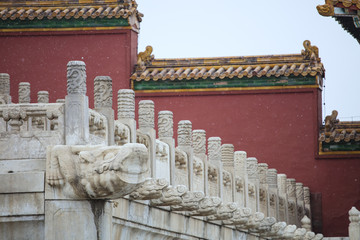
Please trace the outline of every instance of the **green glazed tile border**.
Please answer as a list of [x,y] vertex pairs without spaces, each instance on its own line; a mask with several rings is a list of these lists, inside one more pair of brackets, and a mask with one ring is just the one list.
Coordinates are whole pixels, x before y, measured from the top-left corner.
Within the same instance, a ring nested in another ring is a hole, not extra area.
[[73,19],[75,18],[67,19],[64,18],[60,19],[55,18],[51,19],[45,18],[41,20],[34,18],[36,19],[30,20],[29,19],[23,20],[18,19],[14,20],[6,19],[8,20],[0,20],[0,29],[36,28],[65,28],[88,27],[104,27],[125,26],[129,26],[128,20],[123,18],[110,18],[112,19],[104,18],[90,18],[82,19],[84,18]]
[[351,141],[349,142],[330,143],[327,143],[323,142],[322,145],[322,150],[323,152],[327,152],[346,151],[360,151],[360,142]]
[[290,86],[309,85],[313,85],[317,84],[316,77],[293,77],[267,78],[250,78],[252,79],[244,78],[236,78],[228,79],[230,78],[218,79],[211,79],[185,80],[187,79],[173,81],[169,80],[161,80],[155,81],[151,80],[147,81],[134,81],[134,90],[153,90],[176,89],[186,89],[209,88],[217,88],[254,87]]

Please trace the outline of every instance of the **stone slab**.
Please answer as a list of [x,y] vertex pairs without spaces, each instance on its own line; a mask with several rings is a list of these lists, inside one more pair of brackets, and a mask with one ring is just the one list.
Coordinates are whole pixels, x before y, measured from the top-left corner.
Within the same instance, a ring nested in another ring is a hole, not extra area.
[[0,193],[22,193],[39,192],[43,192],[44,190],[44,177],[45,173],[43,172],[26,172],[22,173],[12,173],[0,174],[0,182],[5,183],[0,185]]
[[35,215],[44,214],[44,193],[16,193],[14,194],[0,194],[0,216],[25,215]]
[[0,160],[0,174],[9,173],[24,172],[28,172],[45,171],[46,167],[46,160],[44,159],[27,159],[23,160]]
[[0,222],[0,239],[13,240],[11,239],[18,240],[40,240],[45,239],[44,236],[44,221],[18,221],[14,222]]

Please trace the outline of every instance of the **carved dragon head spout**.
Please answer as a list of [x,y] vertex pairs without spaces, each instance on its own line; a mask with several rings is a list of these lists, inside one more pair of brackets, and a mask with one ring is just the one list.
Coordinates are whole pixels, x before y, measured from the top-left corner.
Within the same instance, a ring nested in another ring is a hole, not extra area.
[[122,146],[55,146],[50,151],[50,159],[48,159],[47,176],[47,181],[50,186],[57,188],[62,189],[64,196],[70,198],[113,199],[127,195],[142,185],[149,176],[150,178],[148,151],[144,144],[130,143]]

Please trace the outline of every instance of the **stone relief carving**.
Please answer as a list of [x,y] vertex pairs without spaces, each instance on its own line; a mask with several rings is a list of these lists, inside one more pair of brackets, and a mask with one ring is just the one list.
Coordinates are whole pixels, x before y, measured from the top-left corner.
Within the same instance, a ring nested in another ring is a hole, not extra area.
[[26,111],[18,106],[14,105],[16,106],[10,106],[7,108],[3,109],[2,114],[4,120],[10,125],[11,129],[11,131],[20,131],[20,126],[22,126],[24,121],[26,121],[28,116],[27,117]]
[[237,225],[237,226],[241,225],[245,225],[248,221],[252,213],[251,209],[250,208],[242,207],[243,208],[238,208],[231,214],[233,214],[231,218],[223,221],[224,224],[227,225]]
[[258,169],[259,183],[262,184],[266,184],[267,176],[268,164],[264,163],[259,163],[258,165]]
[[221,138],[217,137],[210,137],[208,140],[208,155],[210,162],[216,161],[220,161],[221,159]]
[[294,236],[294,234],[297,228],[296,225],[287,225],[284,230],[283,237],[287,239],[293,238]]
[[112,87],[112,79],[108,76],[96,76],[94,80],[94,104],[95,108],[112,108],[112,100],[113,96]]
[[194,156],[193,163],[193,167],[194,175],[199,176],[203,175],[203,164],[201,160],[195,157]]
[[159,137],[168,137],[172,138],[173,136],[173,113],[169,111],[160,111],[158,114],[158,133]]
[[118,97],[117,101],[118,105],[118,111],[117,116],[118,114],[118,119],[124,118],[133,119],[135,118],[135,94],[133,90],[126,89],[122,89],[118,91]]
[[224,167],[228,166],[231,167],[234,165],[234,145],[230,144],[223,144],[221,147],[221,152],[222,162]]
[[265,233],[271,230],[272,224],[273,226],[276,222],[276,219],[273,217],[265,217],[260,223],[257,229],[251,229],[252,232],[256,232],[261,233],[259,234]]
[[235,180],[235,190],[238,192],[240,192],[244,191],[244,179],[241,177],[236,177]]
[[217,212],[213,215],[208,216],[207,219],[211,221],[220,220],[227,220],[232,218],[233,216],[233,211],[234,213],[237,209],[237,204],[233,202],[229,202],[231,203],[222,204],[218,207]]
[[150,139],[148,135],[142,134],[138,129],[137,131],[136,138],[136,142],[144,145],[148,148],[149,148],[150,144]]
[[89,126],[90,134],[93,134],[102,138],[104,138],[106,135],[106,125],[107,121],[105,116],[93,110],[89,109]]
[[208,180],[211,182],[217,182],[218,174],[218,169],[214,166],[209,164],[208,169]]
[[19,83],[19,103],[30,103],[30,83],[26,82],[23,82]]
[[130,137],[129,129],[127,126],[117,121],[115,121],[114,136],[114,138],[115,144],[120,146],[130,142],[129,135]]
[[187,193],[187,187],[183,185],[179,185],[175,186],[169,186],[165,187],[162,191],[162,195],[159,198],[151,200],[151,201],[150,205],[155,206],[166,206],[177,205],[181,204],[182,200],[182,196]]
[[187,167],[187,160],[188,162],[187,154],[183,151],[177,148],[175,150],[175,164],[176,168],[182,169],[186,169]]
[[171,209],[175,211],[195,211],[199,209],[199,202],[205,198],[205,194],[202,192],[193,192],[189,191],[182,195],[182,201],[179,205],[171,206]]
[[214,214],[216,214],[217,210],[217,209],[221,204],[222,202],[220,198],[216,197],[206,197],[200,201],[199,205],[199,209],[195,211],[190,212],[189,215],[192,216],[208,216]]
[[295,179],[289,178],[291,179],[288,179],[286,180],[287,192],[289,198],[296,198],[296,194]]
[[260,224],[264,219],[265,217],[263,213],[259,212],[256,212],[252,215],[251,215],[247,223],[246,224],[245,228],[250,230],[251,229],[257,229],[260,225]]
[[143,185],[142,185],[130,194],[130,199],[141,200],[148,200],[160,198],[162,195],[162,190],[167,187],[169,186],[169,182],[164,179],[149,179],[145,181]]
[[10,93],[10,78],[9,74],[5,73],[0,73],[0,95],[9,95]]
[[46,111],[46,115],[47,117],[50,121],[50,130],[57,130],[58,128],[58,118],[64,111],[64,107],[62,106],[58,109],[49,109]]
[[297,228],[294,233],[294,239],[296,240],[300,240],[304,239],[305,236],[307,231],[305,228]]
[[169,160],[169,153],[168,146],[167,144],[162,142],[158,140],[156,140],[156,159],[157,159],[164,162],[168,162]]
[[278,222],[272,225],[270,230],[266,235],[267,237],[278,238],[276,237],[280,238],[282,237],[285,229],[285,227],[288,225],[284,222]]
[[86,70],[85,63],[81,61],[69,61],[67,65],[67,93],[70,94],[80,94],[85,95],[86,93]]
[[192,124],[190,121],[186,120],[183,120],[178,123],[178,146],[191,146],[192,142]]
[[51,148],[48,153],[48,160],[46,176],[47,176],[47,182],[51,187],[62,189],[65,196],[73,198],[110,199],[121,197],[128,194],[141,186],[150,174],[148,159],[148,152],[145,146],[141,144],[130,143],[123,146],[113,146],[109,147],[103,146],[84,146],[80,145],[72,146],[58,145]]
[[231,184],[232,178],[230,173],[226,171],[223,171],[223,185],[226,187],[231,186]]
[[192,143],[195,155],[196,154],[205,154],[206,152],[206,134],[205,130],[193,130],[192,135]]
[[247,170],[248,178],[251,179],[257,179],[257,174],[258,168],[257,159],[252,157],[251,158],[247,158],[246,160]]
[[266,177],[266,183],[268,184],[269,188],[277,188],[277,170],[275,169],[268,169]]
[[48,91],[39,91],[38,94],[37,102],[40,103],[49,103],[49,95]]
[[139,122],[139,128],[154,128],[154,102],[150,100],[143,100],[139,102],[139,119],[138,124]]

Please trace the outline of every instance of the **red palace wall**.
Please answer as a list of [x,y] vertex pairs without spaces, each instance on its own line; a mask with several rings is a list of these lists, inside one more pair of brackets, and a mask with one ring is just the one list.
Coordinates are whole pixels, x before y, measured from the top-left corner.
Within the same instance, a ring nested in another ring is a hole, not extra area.
[[[63,98],[66,94],[66,68],[68,61],[75,60],[80,60],[86,62],[87,76],[87,95],[93,97],[93,81],[96,76],[103,75],[110,76],[113,80],[114,92],[121,88],[129,88],[129,78],[136,62],[137,50],[137,33],[131,30],[110,30],[112,31],[50,32],[46,32],[6,34],[2,33],[0,36],[0,47],[1,51],[0,68],[0,72],[10,74],[12,102],[18,103],[18,84],[21,82],[30,82],[31,86],[31,102],[37,102],[37,92],[43,90],[49,91],[50,101],[55,103],[56,99]],[[116,104],[116,94],[114,94],[114,101]],[[91,108],[93,103],[90,100]]]
[[289,178],[293,178],[309,187],[312,193],[319,191],[322,195],[322,212],[323,226],[322,233],[326,236],[347,236],[348,218],[348,210],[355,205],[359,205],[360,177],[359,171],[360,167],[360,159],[317,159],[318,129],[321,123],[321,92],[317,89],[299,89],[295,90],[276,90],[240,92],[206,93],[182,95],[170,94],[137,94],[137,100],[152,99],[155,103],[156,113],[162,110],[173,110],[175,127],[180,120],[191,120],[194,129],[206,129],[207,137],[218,136],[222,138],[222,143],[233,143],[236,150],[243,150],[247,152],[248,156],[257,158],[259,162],[266,162],[270,168],[276,168],[279,173],[285,173]]

